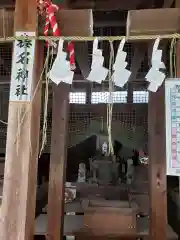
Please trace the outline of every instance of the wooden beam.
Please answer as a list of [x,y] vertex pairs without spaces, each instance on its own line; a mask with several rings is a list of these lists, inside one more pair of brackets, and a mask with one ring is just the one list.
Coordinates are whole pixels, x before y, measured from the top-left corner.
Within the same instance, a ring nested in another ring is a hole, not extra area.
[[148,9],[136,10],[132,10],[128,12],[126,28],[126,33],[127,37],[131,36],[142,35],[155,35],[172,34],[179,31],[179,21],[180,13],[178,8],[163,8],[159,9]]
[[163,8],[170,8],[172,5],[174,1],[175,0],[164,0]]
[[176,8],[180,8],[180,0],[175,0],[175,6]]
[[64,83],[60,83],[60,84],[57,88],[57,85],[53,85],[53,92],[52,127],[52,135],[51,148],[50,171],[49,185],[48,204],[48,239],[56,239],[63,240],[64,211],[64,190],[65,180],[66,162],[66,158],[67,144],[66,146],[68,127],[69,100],[69,92],[70,86]]
[[[36,187],[37,169],[38,153],[39,137],[40,119],[41,97],[41,83],[39,83],[40,72],[42,68],[43,51],[41,51],[41,45],[35,42],[35,59],[33,71],[31,93],[31,101],[11,101],[10,98],[9,107],[8,126],[7,137],[5,169],[2,208],[2,227],[0,232],[2,240],[32,240],[34,233],[35,201],[36,199]],[[15,32],[21,31],[22,32],[32,32],[36,33],[38,19],[37,18],[37,5],[36,0],[31,0],[27,1],[21,0],[16,0],[15,21]],[[16,138],[19,126],[20,130],[18,140]]]
[[135,1],[129,0],[110,0],[112,1],[107,0],[103,1],[105,0],[92,1],[86,0],[77,0],[75,1],[70,1],[68,8],[73,9],[86,9],[103,10],[127,10],[136,9],[136,7],[143,1],[141,0],[133,0]]
[[165,102],[164,91],[164,85],[155,93],[149,92],[148,117],[148,135],[149,157],[149,174],[150,194],[149,192],[150,198],[150,239],[155,240],[163,239],[167,239],[167,201],[166,190],[167,186],[166,179],[166,167],[165,134],[165,107],[164,100]]
[[[67,9],[85,9],[104,10],[127,10],[138,9],[152,8],[154,5],[154,0],[150,0],[147,2],[142,1],[144,0],[133,0],[135,1],[127,0],[129,1],[123,0],[111,0],[113,1],[105,0],[107,1],[101,0],[96,1],[90,0],[92,1],[86,0],[79,0],[73,1],[75,0],[69,1],[69,0],[64,3],[63,2],[63,7]],[[1,0],[0,4],[0,8],[11,8],[15,6],[15,1],[11,0]],[[167,2],[170,2],[174,0],[165,0],[165,3],[163,4],[167,5],[166,1]],[[58,0],[54,3],[56,4],[57,1],[58,4]],[[62,4],[60,4],[60,7],[62,7]]]
[[106,20],[104,21],[105,20],[98,21],[100,20],[94,22],[94,26],[95,28],[108,27],[123,27],[123,29],[126,25],[126,21],[121,20],[119,21],[115,20],[117,21],[110,21]]
[[12,7],[13,6],[14,8],[15,4],[15,1],[11,0],[1,0],[0,4],[0,8]]

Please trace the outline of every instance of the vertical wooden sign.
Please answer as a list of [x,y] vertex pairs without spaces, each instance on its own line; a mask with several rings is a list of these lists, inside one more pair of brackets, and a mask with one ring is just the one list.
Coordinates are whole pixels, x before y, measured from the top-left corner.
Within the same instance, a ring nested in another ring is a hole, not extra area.
[[[32,98],[31,94],[33,78],[33,71],[35,56],[35,40],[25,39],[27,40],[23,40],[19,39],[21,40],[16,40],[14,43],[14,50],[12,62],[11,84],[10,91],[10,101],[30,101]],[[16,37],[27,36],[32,37],[36,35],[35,32],[16,32]]]

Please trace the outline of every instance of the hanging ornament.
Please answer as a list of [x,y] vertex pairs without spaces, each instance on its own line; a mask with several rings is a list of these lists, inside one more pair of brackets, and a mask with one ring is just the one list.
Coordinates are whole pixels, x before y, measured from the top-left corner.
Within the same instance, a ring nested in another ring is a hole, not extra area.
[[104,57],[102,55],[102,50],[98,49],[98,39],[95,39],[93,45],[92,63],[91,67],[91,71],[87,79],[88,80],[92,82],[96,82],[100,84],[101,84],[101,82],[105,80],[107,76],[108,72],[108,69],[104,67],[103,68],[104,61]]
[[59,41],[57,56],[55,60],[49,73],[49,77],[52,81],[58,85],[61,81],[62,82],[69,84],[72,84],[73,79],[74,75],[74,73],[71,69],[70,66],[70,62],[66,60],[67,56],[67,53],[63,51],[63,46],[64,42],[61,38]]
[[125,38],[123,38],[120,43],[119,46],[118,51],[117,53],[115,62],[113,66],[114,74],[113,72],[112,78],[113,80],[115,85],[119,87],[124,87],[124,86],[127,82],[131,74],[131,72],[130,71],[126,69],[127,65],[126,59],[127,55],[128,54],[124,51],[123,50],[125,43]]
[[[53,34],[53,36],[56,37],[60,36],[60,30],[58,26],[57,19],[56,21],[55,13],[58,12],[59,8],[57,5],[53,4],[52,3],[50,0],[38,0],[37,2],[38,6],[38,10],[40,15],[45,15],[46,17],[44,29],[44,36],[48,36],[49,28],[50,24]],[[74,46],[74,42],[72,41],[70,42],[68,42],[68,48],[71,70],[75,70],[75,61]],[[57,46],[57,44],[53,41],[49,41],[45,44],[48,46],[48,44],[56,48]]]
[[165,66],[163,62],[162,61],[162,50],[158,50],[159,42],[160,42],[160,38],[157,38],[155,42],[153,47],[151,63],[151,67],[145,78],[150,83],[148,87],[148,90],[154,92],[156,92],[158,89],[162,84],[165,78],[165,74],[159,70],[161,69],[165,69]]

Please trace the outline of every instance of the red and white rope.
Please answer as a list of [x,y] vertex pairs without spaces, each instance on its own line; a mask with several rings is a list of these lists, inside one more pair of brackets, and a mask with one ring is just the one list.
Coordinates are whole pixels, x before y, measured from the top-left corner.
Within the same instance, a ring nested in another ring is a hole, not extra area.
[[[38,3],[39,14],[41,15],[45,13],[46,15],[46,17],[44,29],[44,35],[48,37],[49,27],[51,25],[53,36],[57,37],[61,35],[60,30],[58,26],[58,24],[56,20],[55,13],[56,12],[59,10],[59,7],[51,2],[50,0],[39,0]],[[71,70],[74,70],[75,68],[75,59],[74,46],[74,42],[70,41],[72,42],[68,42],[68,46],[69,58],[70,62]],[[49,43],[55,47],[56,45],[54,42]],[[46,43],[47,45],[48,47],[48,43]]]

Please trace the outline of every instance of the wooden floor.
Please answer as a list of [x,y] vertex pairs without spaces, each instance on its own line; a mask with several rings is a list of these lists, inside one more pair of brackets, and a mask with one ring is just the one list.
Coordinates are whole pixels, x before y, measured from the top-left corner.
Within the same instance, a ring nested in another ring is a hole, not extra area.
[[[79,235],[77,236],[84,234],[88,237],[89,233],[84,231],[84,217],[83,215],[65,215],[64,230],[64,235],[68,236],[69,235]],[[148,218],[139,218],[141,219],[137,219],[137,232],[136,237],[148,237],[148,227],[149,223]],[[38,235],[42,235],[46,233],[47,227],[47,215],[45,214],[41,214],[36,220],[36,225],[35,234]],[[76,201],[76,202],[70,204],[66,204],[65,210],[66,214],[69,212],[69,214],[71,214],[76,210],[79,214],[83,212],[82,205],[81,203]],[[173,232],[172,228],[168,225],[167,227],[167,231],[168,239],[174,240],[177,239],[177,235]],[[129,237],[133,237],[135,235],[131,236],[129,234]]]
[[[85,233],[88,235],[88,233],[87,233],[82,230],[84,225],[84,223],[83,216],[67,216],[66,214],[65,218],[64,227],[64,235],[68,236]],[[45,215],[40,215],[36,220],[36,225],[35,234],[37,235],[41,235],[46,234],[47,226],[47,215],[43,214]],[[139,221],[138,222],[138,229],[136,237],[147,236],[148,236],[148,221],[147,219],[143,219]],[[171,240],[177,239],[177,235],[173,232],[172,228],[168,225],[167,227],[167,231],[168,239],[173,239]]]
[[[66,213],[64,221],[64,235],[68,236],[69,234],[70,236],[74,235],[78,236],[77,239],[91,238],[90,233],[85,231],[84,228],[84,217],[83,215],[71,215],[76,212],[78,214],[83,214],[84,212],[84,207],[85,201],[78,201],[78,200],[71,203],[65,205],[65,213]],[[141,218],[137,219],[137,230],[136,237],[143,237],[143,239],[148,239],[148,235],[149,221],[147,217],[143,218]],[[35,230],[35,235],[45,235],[47,232],[47,214],[42,214],[36,219]],[[168,239],[174,240],[177,239],[177,235],[173,232],[172,228],[168,225],[167,227],[167,231]],[[2,195],[2,180],[0,183],[0,199]],[[127,239],[134,239],[135,235],[131,236],[129,234]],[[119,235],[117,236],[111,236],[112,238],[116,238],[123,237]],[[98,236],[98,240],[102,237]],[[108,192],[112,189],[109,189],[109,190],[105,192]],[[92,191],[92,189],[91,189],[87,191]],[[109,236],[108,236],[109,239],[111,237]],[[124,233],[123,235],[125,238]],[[85,192],[85,190],[82,191]],[[124,238],[119,238],[122,239]]]

